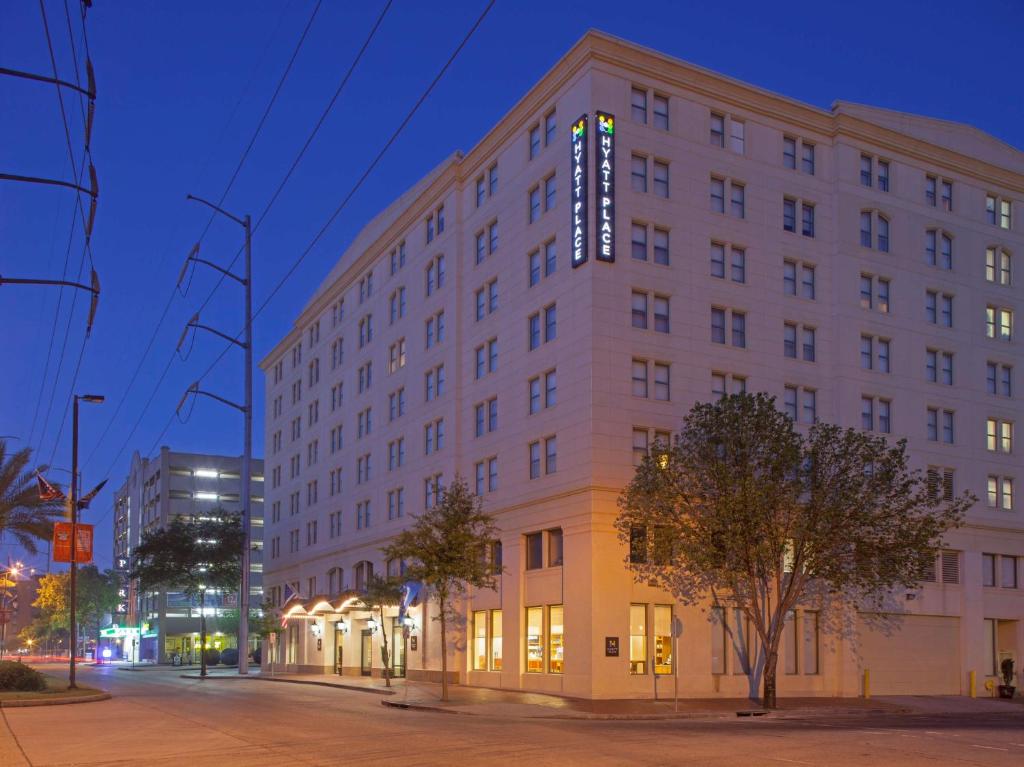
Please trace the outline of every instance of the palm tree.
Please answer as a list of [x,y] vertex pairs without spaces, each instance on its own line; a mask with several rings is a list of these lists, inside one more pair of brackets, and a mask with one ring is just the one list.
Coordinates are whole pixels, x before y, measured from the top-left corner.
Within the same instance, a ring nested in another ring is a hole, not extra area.
[[[28,469],[31,451],[28,447],[8,455],[7,442],[0,439],[0,535],[10,534],[18,544],[31,554],[38,553],[37,541],[51,539],[54,520],[63,516],[65,509],[62,499],[46,501],[40,499],[35,477],[36,471]],[[48,467],[42,466],[38,470],[43,471]]]

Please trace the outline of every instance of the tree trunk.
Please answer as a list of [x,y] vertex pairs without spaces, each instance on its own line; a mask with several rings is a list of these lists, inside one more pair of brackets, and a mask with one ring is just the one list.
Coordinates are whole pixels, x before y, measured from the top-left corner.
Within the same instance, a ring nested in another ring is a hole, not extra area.
[[763,707],[769,709],[773,709],[777,708],[776,684],[776,674],[778,655],[777,650],[769,650],[766,655],[766,659],[764,671],[763,694]]
[[200,639],[200,664],[201,666],[200,677],[204,679],[207,675],[207,668],[205,651],[207,627],[206,626],[205,603],[205,591],[200,591],[200,620],[201,624]]
[[391,687],[390,663],[390,659],[387,635],[387,631],[384,620],[384,615],[383,604],[380,607],[380,621],[383,641],[381,650],[383,665],[383,673],[387,687]]
[[445,702],[449,701],[448,692],[447,665],[446,619],[446,606],[444,596],[439,596],[441,633],[441,656],[442,678],[442,695],[441,700]]

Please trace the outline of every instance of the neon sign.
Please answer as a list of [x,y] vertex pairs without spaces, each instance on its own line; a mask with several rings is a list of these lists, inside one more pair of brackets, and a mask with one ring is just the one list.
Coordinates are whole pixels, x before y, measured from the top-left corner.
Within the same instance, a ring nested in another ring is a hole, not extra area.
[[588,117],[585,113],[571,125],[571,165],[572,189],[570,210],[572,229],[572,266],[576,268],[588,260],[588,191],[589,183],[588,174],[587,137]]
[[613,115],[598,111],[596,115],[597,123],[597,138],[595,144],[597,175],[597,185],[598,244],[596,258],[601,261],[614,262],[615,256],[615,124]]

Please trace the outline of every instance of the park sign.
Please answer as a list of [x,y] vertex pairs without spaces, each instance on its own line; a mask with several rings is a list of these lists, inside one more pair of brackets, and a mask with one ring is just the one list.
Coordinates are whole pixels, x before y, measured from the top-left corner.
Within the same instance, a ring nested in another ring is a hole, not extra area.
[[588,224],[588,193],[589,185],[587,140],[588,115],[583,113],[571,126],[571,202],[570,209],[572,238],[572,267],[577,268],[588,260],[589,239]]
[[596,183],[596,199],[598,226],[596,259],[613,263],[615,259],[615,123],[613,115],[598,111],[596,115],[597,131],[595,146],[597,176]]

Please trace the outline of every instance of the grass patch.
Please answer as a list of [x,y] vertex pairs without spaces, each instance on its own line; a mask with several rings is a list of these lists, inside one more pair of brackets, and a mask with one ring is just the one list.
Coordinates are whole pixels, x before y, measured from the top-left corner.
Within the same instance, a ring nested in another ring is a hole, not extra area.
[[0,701],[23,700],[48,700],[60,698],[71,698],[97,694],[102,691],[93,688],[80,686],[72,690],[67,690],[67,680],[47,674],[43,674],[47,685],[47,690],[37,692],[15,691],[0,691]]

